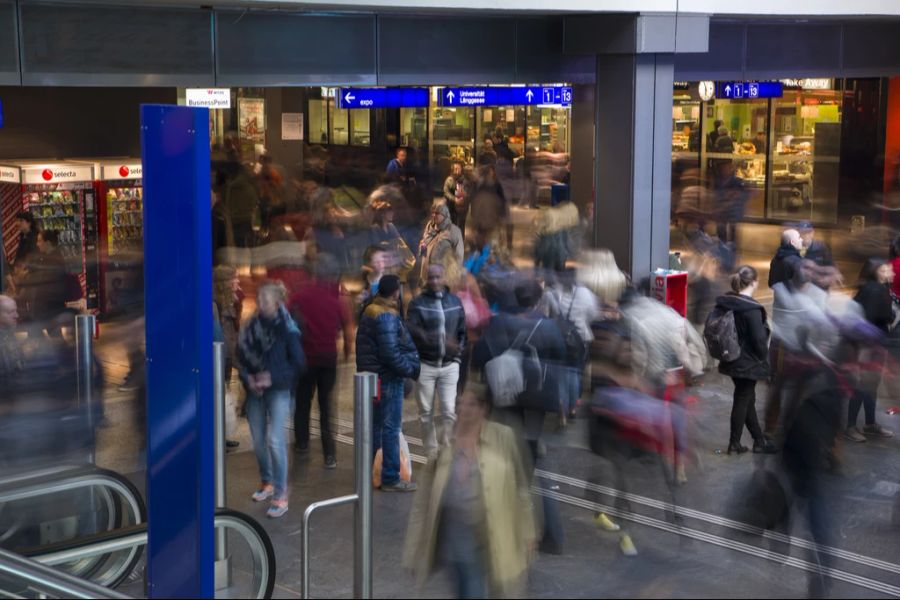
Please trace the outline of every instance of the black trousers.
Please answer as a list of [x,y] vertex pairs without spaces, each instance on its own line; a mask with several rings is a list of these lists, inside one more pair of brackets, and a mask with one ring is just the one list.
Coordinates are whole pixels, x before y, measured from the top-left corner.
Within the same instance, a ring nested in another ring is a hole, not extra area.
[[732,378],[735,386],[731,419],[730,443],[740,443],[744,425],[748,428],[755,442],[761,442],[765,439],[758,420],[756,409],[756,397],[755,392],[756,380],[737,378]]
[[336,361],[334,365],[324,366],[309,366],[306,372],[299,380],[296,395],[296,404],[294,416],[295,439],[297,444],[308,445],[310,436],[310,417],[313,395],[317,392],[318,403],[320,415],[320,427],[323,450],[325,457],[336,456],[335,442],[331,422],[331,395],[336,383],[337,373],[337,366]]

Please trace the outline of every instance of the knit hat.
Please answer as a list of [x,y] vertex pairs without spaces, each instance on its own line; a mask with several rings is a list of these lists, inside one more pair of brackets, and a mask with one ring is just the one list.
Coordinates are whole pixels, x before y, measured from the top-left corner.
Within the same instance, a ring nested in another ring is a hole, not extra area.
[[399,277],[395,275],[386,275],[381,278],[379,284],[378,295],[387,299],[400,289],[401,285]]

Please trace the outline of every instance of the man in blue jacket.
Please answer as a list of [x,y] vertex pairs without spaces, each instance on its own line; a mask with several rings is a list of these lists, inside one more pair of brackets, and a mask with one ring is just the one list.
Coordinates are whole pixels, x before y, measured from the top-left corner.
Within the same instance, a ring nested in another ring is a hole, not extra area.
[[[465,313],[460,299],[451,293],[446,283],[444,267],[440,264],[431,264],[427,272],[426,289],[410,305],[408,313],[409,328],[422,362],[417,391],[420,419],[423,429],[424,447],[428,458],[434,457],[438,450],[438,435],[433,418],[435,412],[439,412],[440,442],[442,446],[450,446],[450,438],[456,419],[456,395],[460,372],[461,357],[466,345],[466,326]],[[440,404],[435,411],[436,392]]]
[[400,480],[400,456],[399,437],[401,433],[405,378],[418,379],[420,371],[419,355],[400,314],[399,302],[400,292],[400,279],[395,275],[386,275],[381,279],[377,296],[366,308],[361,318],[357,334],[357,370],[378,373],[380,380],[380,401],[376,404],[373,433],[374,450],[382,449],[383,456],[381,489],[385,491],[408,492],[415,491],[417,486],[413,483]]

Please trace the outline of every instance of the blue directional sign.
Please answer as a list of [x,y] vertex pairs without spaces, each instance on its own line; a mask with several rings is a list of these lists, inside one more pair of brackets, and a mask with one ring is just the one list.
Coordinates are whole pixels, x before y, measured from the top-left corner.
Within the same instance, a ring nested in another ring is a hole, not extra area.
[[562,105],[571,105],[573,96],[571,87],[559,86],[532,86],[528,87],[487,87],[443,88],[440,95],[442,107],[469,106],[496,106],[553,104]]
[[429,90],[425,88],[340,88],[340,107],[344,109],[393,108],[424,108],[429,106]]
[[2,100],[0,100],[0,128],[2,128],[4,124],[3,111],[3,107]]
[[724,99],[747,99],[770,98],[781,98],[783,95],[783,84],[780,82],[720,82],[717,84],[716,97]]

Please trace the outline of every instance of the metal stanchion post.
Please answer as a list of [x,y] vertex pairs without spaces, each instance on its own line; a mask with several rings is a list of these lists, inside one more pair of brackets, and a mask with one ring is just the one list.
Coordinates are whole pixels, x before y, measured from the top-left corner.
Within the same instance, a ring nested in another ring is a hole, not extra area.
[[372,523],[373,517],[373,489],[371,477],[371,469],[373,450],[372,423],[373,401],[377,392],[377,376],[373,373],[357,373],[355,377],[355,416],[354,420],[355,448],[356,492],[358,499],[355,508],[355,536],[354,545],[355,555],[354,598],[369,599],[373,597],[373,573],[372,569],[373,551]]
[[[225,344],[221,342],[214,342],[213,347],[214,354],[213,367],[214,387],[215,432],[214,437],[216,478],[215,499],[217,508],[226,507],[226,480],[225,457],[226,452],[225,427],[226,423],[225,410],[225,399],[226,393],[224,369],[225,365]],[[217,528],[216,536],[215,590],[222,590],[231,586],[231,561],[228,552],[226,534],[224,528]]]
[[86,411],[87,424],[92,440],[90,444],[89,460],[92,465],[95,461],[95,445],[93,441],[95,425],[93,386],[93,337],[95,329],[95,315],[76,315],[76,360],[77,382],[77,394],[78,406]]

